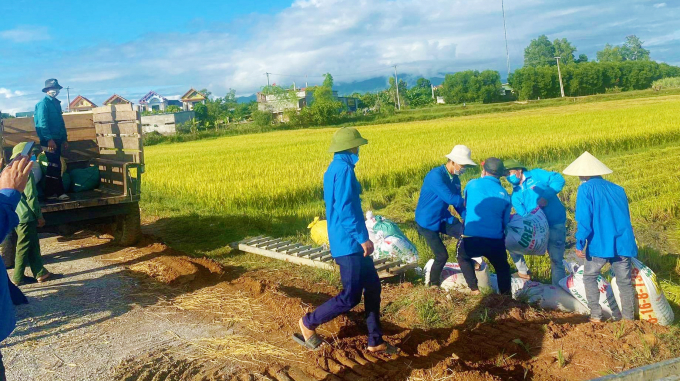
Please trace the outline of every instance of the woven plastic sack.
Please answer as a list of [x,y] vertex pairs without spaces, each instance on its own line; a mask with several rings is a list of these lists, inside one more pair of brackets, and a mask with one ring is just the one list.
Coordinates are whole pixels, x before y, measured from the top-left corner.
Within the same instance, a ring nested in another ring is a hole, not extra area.
[[536,208],[529,214],[525,216],[521,216],[517,214],[511,216],[511,218],[506,228],[506,248],[511,254],[534,255],[544,255],[547,250],[549,234],[549,228],[547,219],[541,208]]
[[369,210],[366,214],[366,226],[369,234],[369,238],[373,243],[375,249],[373,255],[373,259],[380,259],[385,258],[398,259],[405,263],[414,263],[418,261],[418,255],[416,247],[403,233],[395,223],[381,216],[375,216]]
[[[455,290],[461,292],[470,292],[467,282],[466,282],[459,264],[455,262],[446,263],[440,277],[441,284],[441,288],[445,290]],[[486,263],[482,262],[479,269],[475,271],[479,289],[487,288],[491,288],[490,275]],[[430,274],[434,259],[430,259],[426,264],[424,269],[425,277],[425,284],[429,284]]]
[[[657,280],[655,273],[649,268],[636,258],[632,258],[631,278],[637,303],[635,305],[635,314],[641,320],[666,326],[672,324],[674,320],[674,314]],[[620,294],[615,275],[612,279],[612,289],[617,302],[620,307],[621,303]]]
[[74,169],[69,171],[70,177],[71,175],[72,189],[73,192],[81,192],[95,189],[99,186],[100,178],[99,169],[93,165],[89,167],[80,169]]
[[[536,304],[544,309],[568,312],[574,312],[582,314],[588,314],[589,310],[570,294],[559,287],[551,285],[523,279],[516,277],[511,277],[511,285],[512,295],[514,299],[524,301],[531,304]],[[497,284],[497,278],[496,274],[489,274],[490,282],[495,292],[499,292]]]
[[[568,292],[589,310],[585,292],[585,287],[583,281],[584,266],[576,263],[567,263],[565,260],[565,266],[572,273],[558,282],[564,290]],[[606,319],[613,318],[617,320],[622,317],[611,286],[600,274],[597,278],[597,283],[600,295],[599,300],[602,309],[603,317]]]
[[312,239],[316,244],[321,245],[329,245],[329,240],[327,226],[327,220],[322,220],[318,217],[314,217],[316,218],[308,225],[308,229],[310,229],[310,234]]

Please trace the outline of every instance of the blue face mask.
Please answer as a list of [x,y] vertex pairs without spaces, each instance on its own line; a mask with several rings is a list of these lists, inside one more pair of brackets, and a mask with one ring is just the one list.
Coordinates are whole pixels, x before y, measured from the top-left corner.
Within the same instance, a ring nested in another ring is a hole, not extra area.
[[511,175],[506,177],[506,178],[511,185],[516,186],[520,184],[520,179],[514,174]]

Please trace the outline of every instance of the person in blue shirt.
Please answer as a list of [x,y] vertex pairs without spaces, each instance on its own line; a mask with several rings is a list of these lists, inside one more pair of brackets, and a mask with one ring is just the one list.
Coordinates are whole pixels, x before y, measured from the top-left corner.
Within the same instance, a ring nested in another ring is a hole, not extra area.
[[56,79],[49,79],[45,81],[45,86],[42,91],[47,94],[35,107],[34,120],[36,131],[48,161],[48,164],[45,176],[45,195],[47,199],[63,201],[69,200],[69,196],[65,194],[64,188],[61,175],[61,158],[62,152],[68,150],[68,141],[67,132],[62,114],[61,103],[57,98],[62,87]]
[[426,175],[424,179],[415,213],[416,228],[420,235],[423,236],[434,255],[434,262],[430,270],[429,284],[434,287],[439,287],[441,283],[441,273],[449,257],[447,249],[442,240],[440,233],[459,239],[463,231],[463,224],[451,214],[449,207],[453,206],[462,219],[465,212],[464,201],[461,194],[461,185],[459,176],[465,172],[466,166],[474,166],[478,165],[471,159],[471,152],[469,148],[463,145],[456,145],[450,153],[445,156],[448,160],[446,164],[434,168]]
[[503,163],[500,159],[492,157],[483,162],[482,177],[468,182],[464,191],[466,212],[462,242],[458,247],[458,261],[463,275],[472,294],[479,294],[478,285],[473,258],[485,256],[494,268],[497,275],[499,293],[504,294],[510,294],[511,290],[510,270],[505,243],[505,229],[510,220],[511,202],[510,197],[501,184],[500,177],[505,176],[505,169]]
[[602,319],[602,310],[599,302],[600,294],[597,283],[597,279],[603,266],[609,262],[614,273],[621,298],[621,307],[623,318],[627,320],[634,320],[635,293],[631,280],[632,263],[631,258],[637,257],[638,250],[631,222],[627,195],[622,187],[603,179],[603,175],[614,172],[588,152],[585,152],[564,170],[564,174],[579,177],[582,183],[577,190],[575,217],[577,228],[575,235],[577,257],[585,259],[583,278],[591,321],[599,323]]
[[[507,179],[513,187],[511,198],[512,204],[517,214],[525,216],[540,207],[547,218],[549,229],[548,246],[547,250],[551,261],[551,278],[553,286],[559,286],[559,281],[567,276],[563,265],[566,239],[566,209],[557,195],[562,191],[565,181],[561,174],[540,169],[527,170],[526,166],[515,160],[505,160],[504,165],[508,173]],[[511,257],[515,263],[520,278],[530,280],[530,272],[523,255],[516,253],[510,253]]]
[[[18,225],[19,219],[15,211],[25,187],[28,181],[32,164],[28,157],[20,156],[0,173],[0,242],[4,240],[7,234]],[[0,261],[0,294],[0,342],[9,336],[15,328],[16,320],[14,306],[10,295],[8,275],[4,263]],[[0,353],[0,380],[5,380],[5,370]]]
[[347,127],[340,129],[334,134],[329,152],[335,153],[333,159],[324,175],[324,199],[326,207],[327,226],[331,253],[339,268],[343,289],[339,294],[304,316],[299,321],[300,333],[293,334],[293,340],[310,349],[317,349],[324,341],[314,332],[317,327],[349,311],[359,303],[363,292],[368,335],[368,350],[372,352],[384,352],[395,355],[399,350],[383,340],[380,319],[381,284],[371,256],[374,249],[373,244],[370,240],[363,216],[360,197],[361,186],[355,175],[354,168],[359,159],[359,147],[368,143],[355,128]]

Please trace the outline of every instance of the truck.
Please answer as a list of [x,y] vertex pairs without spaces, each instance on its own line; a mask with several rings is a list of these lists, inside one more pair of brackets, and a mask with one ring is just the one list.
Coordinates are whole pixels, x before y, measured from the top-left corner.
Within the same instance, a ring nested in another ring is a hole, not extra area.
[[[126,247],[137,242],[141,236],[141,223],[139,203],[141,195],[141,177],[144,171],[144,155],[140,114],[129,104],[98,107],[88,112],[67,113],[63,115],[68,135],[69,149],[62,153],[68,171],[75,169],[96,166],[99,170],[99,186],[95,189],[74,193],[68,193],[71,199],[66,201],[48,200],[40,200],[41,208],[46,223],[42,231],[66,230],[72,225],[108,226],[116,242]],[[22,142],[34,141],[39,147],[39,140],[35,130],[33,118],[0,119],[0,135],[2,147],[2,154],[5,164],[9,161],[13,147]],[[7,267],[13,267],[16,243],[16,234],[10,234],[0,246],[0,252]]]

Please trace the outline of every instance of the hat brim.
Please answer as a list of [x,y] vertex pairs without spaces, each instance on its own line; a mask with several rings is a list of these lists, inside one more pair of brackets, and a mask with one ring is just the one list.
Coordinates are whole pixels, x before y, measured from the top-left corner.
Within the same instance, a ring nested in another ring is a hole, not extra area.
[[332,144],[328,151],[329,153],[333,153],[340,152],[348,150],[362,146],[368,144],[368,140],[364,138],[356,138],[351,141],[347,142],[343,144]]
[[477,166],[478,164],[466,157],[459,157],[449,154],[444,157],[460,165],[468,165]]
[[42,92],[46,93],[48,91],[52,89],[56,89],[60,90],[64,88],[63,87],[59,85],[57,86],[47,87],[42,89]]

